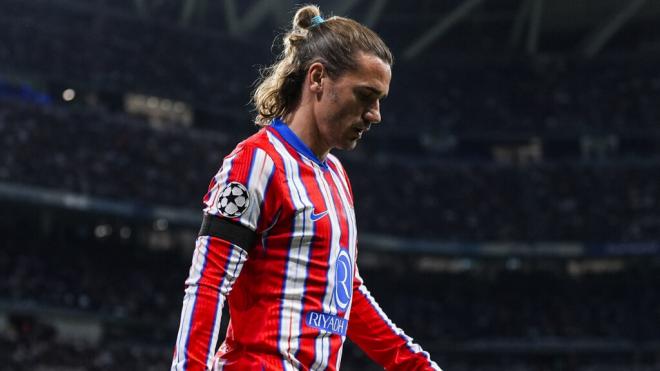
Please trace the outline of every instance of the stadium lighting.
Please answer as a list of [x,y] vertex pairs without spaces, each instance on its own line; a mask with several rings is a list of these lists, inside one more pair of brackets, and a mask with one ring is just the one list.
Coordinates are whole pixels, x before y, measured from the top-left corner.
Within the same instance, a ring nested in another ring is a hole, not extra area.
[[68,88],[62,92],[62,96],[63,100],[69,102],[75,99],[76,93],[74,89]]
[[123,239],[129,239],[132,233],[131,228],[127,227],[128,226],[124,226],[120,228],[120,237]]
[[103,225],[97,225],[95,228],[94,233],[95,237],[99,239],[104,238],[112,234],[112,228],[111,226],[106,224],[101,224]]
[[156,221],[155,219],[153,226],[154,230],[159,231],[165,231],[168,229],[169,225],[168,220],[164,219],[157,219]]

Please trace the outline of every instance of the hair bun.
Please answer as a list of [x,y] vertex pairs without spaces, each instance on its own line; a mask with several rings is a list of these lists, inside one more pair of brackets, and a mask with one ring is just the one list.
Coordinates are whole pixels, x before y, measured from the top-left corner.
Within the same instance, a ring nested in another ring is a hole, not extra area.
[[294,29],[298,28],[303,29],[308,29],[312,24],[312,18],[316,16],[320,16],[321,14],[319,7],[315,5],[309,5],[299,8],[293,18],[292,25]]

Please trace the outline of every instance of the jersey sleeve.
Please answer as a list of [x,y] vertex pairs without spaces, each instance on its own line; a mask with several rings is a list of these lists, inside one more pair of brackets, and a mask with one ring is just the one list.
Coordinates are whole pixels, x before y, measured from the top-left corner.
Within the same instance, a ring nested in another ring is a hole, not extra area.
[[188,277],[185,282],[185,290],[179,328],[175,346],[171,371],[200,371],[211,370],[218,340],[222,311],[225,301],[248,258],[248,253],[257,237],[278,207],[276,198],[270,200],[267,191],[275,170],[273,160],[260,148],[244,148],[240,146],[224,159],[222,166],[209,185],[209,189],[204,198],[204,219],[196,244]]
[[391,321],[373,298],[356,269],[354,284],[353,302],[351,310],[347,336],[355,343],[373,360],[387,370],[411,371],[416,370],[437,370],[442,371],[435,362],[430,359],[430,355],[426,352]]
[[223,165],[211,181],[208,191],[203,200],[205,214],[228,219],[258,233],[262,232],[269,225],[279,208],[279,200],[273,193],[268,191],[276,172],[274,162],[264,150],[259,148],[246,147],[240,146],[224,159]]

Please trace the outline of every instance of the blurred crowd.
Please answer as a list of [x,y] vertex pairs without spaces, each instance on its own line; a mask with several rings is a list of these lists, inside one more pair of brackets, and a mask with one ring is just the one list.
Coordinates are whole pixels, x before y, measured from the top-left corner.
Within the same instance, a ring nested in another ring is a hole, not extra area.
[[71,344],[58,341],[53,337],[44,337],[42,333],[37,337],[32,330],[24,331],[17,338],[11,337],[0,337],[0,361],[3,365],[2,369],[6,371],[105,371],[128,370],[160,371],[169,369],[171,353],[169,349],[161,346],[152,346],[141,343],[113,343],[91,344],[83,342]]
[[[0,266],[2,271],[0,287],[0,296],[2,300],[32,305],[73,309],[120,319],[140,318],[145,321],[166,320],[173,324],[178,321],[178,311],[182,297],[178,295],[187,274],[187,268],[176,254],[151,254],[141,249],[134,250],[110,244],[100,244],[92,240],[88,242],[76,241],[71,236],[69,244],[51,241],[46,251],[39,241],[24,242],[7,239],[0,254]],[[158,274],[159,269],[166,266],[168,274]]]
[[359,226],[363,230],[412,237],[422,237],[458,241],[595,241],[601,242],[657,240],[660,236],[660,216],[657,211],[660,194],[660,173],[658,164],[586,164],[575,162],[546,163],[522,167],[479,163],[458,165],[446,163],[419,165],[372,161],[347,163],[349,174],[362,174],[352,177]]
[[[158,371],[167,370],[170,365],[171,349],[160,346],[147,345],[142,343],[104,343],[97,346],[82,343],[76,344],[64,344],[53,340],[33,339],[19,343],[0,337],[0,359],[3,363],[3,371],[106,371],[125,370]],[[635,365],[615,357],[599,355],[584,360],[574,356],[559,357],[545,356],[536,357],[532,356],[509,355],[497,357],[475,357],[471,360],[466,357],[461,357],[443,362],[435,356],[443,370],[460,371],[499,371],[504,370],[519,371],[656,371],[660,365],[642,362]],[[342,358],[342,369],[350,370],[382,371],[362,353],[352,346],[346,346]]]
[[[64,6],[49,2],[28,2],[9,0],[0,23],[0,32],[6,36],[0,42],[0,66],[6,71],[36,76],[43,80],[106,91],[147,93],[181,100],[206,109],[236,111],[245,118],[251,85],[257,76],[259,67],[269,64],[278,48],[271,45],[273,33],[259,29],[248,35],[231,37],[226,33],[182,27],[173,22],[183,6],[177,1],[142,1],[148,16],[137,16],[136,2],[94,1],[96,8],[85,1],[79,1],[77,6]],[[488,53],[478,58],[431,50],[417,61],[399,61],[395,64],[390,97],[383,106],[386,131],[401,135],[410,131],[433,135],[462,132],[565,132],[624,131],[653,128],[660,118],[660,74],[657,55],[634,58],[611,55],[585,61],[568,58],[530,58]],[[204,10],[207,16],[227,9],[209,2]],[[99,9],[124,9],[120,15]],[[452,4],[444,2],[437,6],[451,8]],[[424,7],[432,7],[434,2],[426,2]],[[213,19],[224,19],[220,14]]]
[[267,48],[258,54],[249,43],[215,34],[191,31],[162,22],[148,22],[136,17],[105,16],[89,10],[89,6],[66,8],[53,3],[40,3],[9,0],[3,8],[3,15],[0,19],[0,31],[4,36],[0,42],[0,65],[5,72],[36,76],[46,81],[104,91],[127,91],[161,95],[194,103],[199,106],[243,107],[249,99],[243,94],[255,77],[242,74],[246,66],[235,62],[238,57],[243,58],[248,66],[257,62],[246,59],[268,54]]
[[221,162],[223,153],[227,153],[228,148],[222,136],[176,129],[165,131],[151,129],[144,121],[132,119],[125,115],[115,115],[93,110],[72,110],[61,107],[41,108],[35,106],[4,103],[0,109],[0,138],[3,154],[0,167],[0,179],[16,183],[28,184],[102,197],[125,199],[140,203],[163,204],[175,206],[197,206],[197,194],[203,194],[210,179]]
[[[362,231],[408,237],[431,238],[450,241],[551,241],[622,242],[656,240],[660,238],[660,173],[658,160],[590,162],[578,159],[542,162],[524,165],[499,165],[493,162],[456,161],[428,158],[399,158],[384,149],[374,155],[340,153],[353,183],[359,227]],[[173,128],[165,130],[152,129],[145,121],[122,114],[84,107],[71,108],[0,101],[0,181],[29,185],[143,204],[160,205],[197,209],[210,179],[238,140],[231,132],[225,134]]]
[[440,62],[418,62],[420,66],[406,65],[394,70],[391,96],[383,103],[384,121],[393,130],[451,134],[480,132],[495,135],[505,133],[531,133],[541,136],[545,134],[596,133],[616,133],[655,128],[660,116],[660,71],[656,68],[658,57],[625,58],[610,56],[588,61],[572,60],[568,58],[529,59],[517,58],[483,60],[467,57],[453,57],[449,55]]
[[[563,57],[533,58],[485,54],[479,59],[445,53],[439,49],[414,62],[396,62],[389,98],[382,105],[384,122],[370,131],[355,153],[339,153],[352,180],[360,232],[460,242],[510,241],[647,242],[660,241],[660,72],[657,55],[604,56],[586,61]],[[6,0],[0,18],[0,71],[13,79],[60,92],[66,86],[90,94],[70,104],[58,104],[59,96],[24,99],[25,88],[0,95],[0,182],[70,192],[140,205],[162,205],[199,210],[207,185],[225,157],[242,137],[257,130],[250,122],[249,91],[260,65],[269,64],[272,32],[248,38],[219,32],[225,25],[207,24],[208,30],[182,27],[181,1],[69,1],[65,7],[57,2]],[[660,343],[660,300],[655,283],[660,277],[656,263],[644,269],[572,276],[564,273],[520,270],[485,273],[424,273],[405,265],[393,270],[373,267],[360,269],[370,289],[392,319],[429,350],[440,365],[450,371],[647,371],[660,369],[658,349],[640,350],[640,345]],[[81,223],[55,239],[32,233],[45,223],[21,223],[2,220],[0,230],[4,236],[0,256],[0,305],[4,308],[54,309],[101,318],[108,336],[98,344],[72,344],[59,341],[57,330],[19,313],[3,325],[10,330],[0,334],[0,362],[5,370],[160,370],[168,368],[190,258],[173,251],[148,252],[136,236],[122,241],[98,238]],[[121,112],[123,93],[142,93],[183,101],[195,110],[195,128],[152,128],[145,119]],[[537,352],[486,354],[458,348],[460,344],[505,344],[510,340],[526,342],[591,340],[631,345],[619,355],[611,353],[560,354]],[[493,149],[533,141],[544,144],[533,161],[496,162]],[[587,138],[615,138],[601,159],[581,155],[580,142]],[[344,356],[345,369],[376,369],[354,345],[347,346]],[[207,1],[206,12],[219,20],[227,8]],[[425,2],[449,12],[458,2]],[[0,216],[13,219],[11,207],[2,205]],[[402,27],[383,27],[385,37]],[[215,121],[220,111],[234,119]],[[250,6],[240,1],[241,15]],[[189,23],[201,15],[190,14]]]
[[[548,359],[532,361],[519,354],[493,352],[489,347],[515,342],[526,344],[579,344],[583,342],[631,344],[635,347],[657,343],[660,332],[660,304],[655,285],[660,276],[660,271],[652,264],[637,268],[607,273],[572,276],[560,271],[501,270],[490,274],[420,272],[408,259],[400,259],[398,267],[362,267],[361,273],[370,290],[390,318],[452,370],[491,370],[497,364],[520,364],[519,370],[556,370],[554,363],[567,355],[549,352]],[[189,256],[183,257],[172,251],[149,251],[133,244],[95,238],[90,230],[76,235],[60,230],[45,243],[43,238],[8,232],[7,244],[0,251],[0,294],[3,304],[14,303],[23,307],[56,309],[97,317],[106,327],[106,344],[68,345],[59,341],[53,328],[19,317],[12,322],[11,337],[0,341],[1,352],[15,370],[29,369],[30,362],[37,364],[60,363],[83,370],[101,370],[122,369],[121,364],[158,365],[167,363],[176,332]],[[354,345],[349,345],[345,353],[346,365],[371,364]],[[479,349],[460,350],[462,345],[487,343],[486,351],[494,360],[479,363]],[[584,360],[565,370],[602,370],[602,364],[588,368]],[[614,350],[625,355],[627,347]],[[589,350],[575,354],[590,355]]]
[[[656,339],[660,333],[660,298],[655,293],[655,283],[660,277],[660,270],[633,271],[572,277],[550,273],[502,272],[492,276],[462,274],[416,273],[414,268],[406,269],[397,270],[365,268],[362,273],[373,294],[396,323],[422,341],[462,341],[486,338],[515,338],[532,339],[560,337],[627,339],[638,341]],[[177,323],[185,278],[189,265],[188,261],[171,252],[149,253],[136,247],[96,242],[90,236],[90,241],[50,242],[48,248],[58,252],[44,259],[45,247],[38,243],[10,241],[0,253],[0,265],[3,279],[0,283],[0,297],[4,300],[84,311],[120,319],[140,318],[144,321],[161,321]]]
[[[370,131],[356,153],[341,153],[353,183],[360,229],[367,232],[458,241],[523,241],[564,240],[620,242],[659,240],[660,157],[657,124],[660,120],[660,73],[657,56],[607,56],[586,61],[558,58],[525,59],[495,56],[479,60],[451,54],[395,65],[390,97],[383,104],[384,122]],[[176,13],[176,2],[148,2],[152,17],[98,15],[84,5],[63,7],[48,3],[32,4],[11,0],[7,17],[0,17],[0,31],[9,36],[0,40],[0,67],[64,86],[83,85],[87,91],[139,92],[185,101],[195,109],[200,122],[210,117],[198,113],[216,110],[235,112],[234,119],[215,123],[215,132],[178,129],[154,130],[142,120],[103,106],[103,93],[93,108],[80,103],[66,107],[0,101],[0,180],[146,204],[157,204],[197,209],[208,182],[235,143],[257,129],[249,123],[249,87],[256,75],[257,63],[268,64],[268,51],[258,46],[212,32],[205,33],[159,21]],[[492,159],[495,146],[534,139],[541,143],[540,159],[526,165],[496,165]],[[607,152],[607,162],[585,161],[580,152],[580,141],[591,136],[612,138],[623,154]],[[136,6],[131,2],[96,1],[96,5],[126,10]]]

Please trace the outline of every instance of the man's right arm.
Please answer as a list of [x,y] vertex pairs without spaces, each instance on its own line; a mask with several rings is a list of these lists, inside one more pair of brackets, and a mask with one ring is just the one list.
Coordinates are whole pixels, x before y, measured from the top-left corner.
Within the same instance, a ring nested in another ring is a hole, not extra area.
[[[197,240],[190,271],[187,279],[178,335],[173,358],[172,370],[201,371],[210,369],[213,362],[221,320],[221,316],[226,297],[231,290],[233,284],[238,277],[247,258],[247,252],[242,248],[222,238],[205,235],[200,235]],[[206,217],[216,218],[208,215]]]
[[[204,198],[205,205],[203,222],[198,236],[186,285],[179,328],[171,367],[171,371],[203,371],[211,369],[217,345],[222,311],[225,301],[248,258],[248,253],[255,245],[260,227],[272,208],[278,207],[271,197],[265,195],[275,170],[273,161],[259,148],[239,148],[225,159],[221,168],[211,182],[208,192]],[[263,210],[266,198],[270,204]]]

